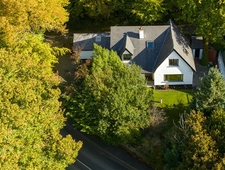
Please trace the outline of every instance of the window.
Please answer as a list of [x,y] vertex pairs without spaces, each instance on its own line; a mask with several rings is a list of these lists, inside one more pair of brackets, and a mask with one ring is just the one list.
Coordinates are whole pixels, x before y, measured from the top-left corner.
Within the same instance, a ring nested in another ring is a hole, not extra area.
[[151,73],[147,73],[146,72],[145,77],[147,81],[152,81],[153,79],[153,74]]
[[179,62],[179,60],[177,59],[169,59],[169,66],[178,66]]
[[173,75],[164,75],[164,81],[183,81],[183,74],[175,74]]
[[154,42],[147,42],[147,48],[153,49],[154,47]]
[[123,60],[131,60],[131,54],[123,54]]

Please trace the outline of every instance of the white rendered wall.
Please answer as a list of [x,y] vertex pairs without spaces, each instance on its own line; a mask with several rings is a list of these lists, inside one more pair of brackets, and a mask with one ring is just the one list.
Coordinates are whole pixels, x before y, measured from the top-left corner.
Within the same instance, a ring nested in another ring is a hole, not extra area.
[[[193,71],[187,63],[174,51],[161,63],[161,65],[155,70],[154,77],[154,85],[166,85],[164,84],[173,85],[191,85],[193,82]],[[174,82],[164,81],[164,75],[168,75],[172,74],[183,74],[183,81],[178,81]],[[169,59],[179,59],[179,66],[169,66]]]
[[[203,49],[199,49],[199,59],[202,59],[203,51]],[[195,57],[195,53],[196,49],[194,49],[192,50],[193,54],[194,59]]]
[[193,51],[193,56],[195,59],[195,49],[191,50]]
[[202,59],[203,49],[200,49],[199,55],[199,59]]
[[80,54],[80,59],[92,59],[93,53],[93,51],[81,51]]
[[225,80],[225,67],[222,57],[221,50],[218,55],[218,65],[219,69],[222,74]]

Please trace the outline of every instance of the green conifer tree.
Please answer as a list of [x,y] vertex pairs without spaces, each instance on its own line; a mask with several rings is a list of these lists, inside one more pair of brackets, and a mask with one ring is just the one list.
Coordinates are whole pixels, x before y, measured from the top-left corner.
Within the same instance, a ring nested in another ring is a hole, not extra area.
[[212,113],[214,110],[219,109],[225,109],[225,82],[222,75],[219,71],[218,68],[211,68],[208,73],[208,75],[205,75],[200,81],[200,86],[194,94],[191,106],[192,106],[193,109],[200,111],[208,115]]

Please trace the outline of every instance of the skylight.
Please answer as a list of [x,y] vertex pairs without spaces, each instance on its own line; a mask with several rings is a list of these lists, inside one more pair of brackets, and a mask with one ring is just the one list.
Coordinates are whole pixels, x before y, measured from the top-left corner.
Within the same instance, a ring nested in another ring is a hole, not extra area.
[[96,36],[95,40],[96,42],[100,42],[101,40],[101,36]]
[[154,47],[154,42],[150,41],[148,42],[147,43],[147,48],[153,49]]

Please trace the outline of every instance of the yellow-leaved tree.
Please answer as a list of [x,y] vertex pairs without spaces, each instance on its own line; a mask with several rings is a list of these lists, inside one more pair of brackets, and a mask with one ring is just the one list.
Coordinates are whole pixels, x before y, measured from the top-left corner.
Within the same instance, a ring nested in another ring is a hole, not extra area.
[[58,100],[60,93],[58,87],[59,81],[58,77],[53,74],[52,67],[57,61],[56,55],[58,51],[63,52],[64,50],[53,48],[48,44],[44,42],[43,35],[44,31],[49,30],[55,30],[64,31],[64,24],[67,20],[68,15],[63,7],[68,4],[67,0],[23,0],[19,1],[11,0],[0,0],[0,66],[0,154],[0,165],[1,169],[58,169],[64,169],[70,164],[74,162],[83,143],[74,141],[70,135],[64,137],[59,133],[65,124],[65,119]]
[[18,42],[25,37],[27,33],[44,33],[46,30],[51,31],[58,31],[63,32],[65,31],[65,27],[64,23],[68,21],[68,12],[63,8],[69,4],[68,0],[19,0],[21,1],[13,0],[0,0],[0,37],[1,41],[0,45],[10,44],[14,42]]

